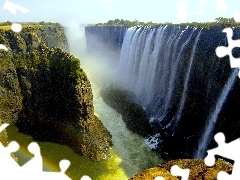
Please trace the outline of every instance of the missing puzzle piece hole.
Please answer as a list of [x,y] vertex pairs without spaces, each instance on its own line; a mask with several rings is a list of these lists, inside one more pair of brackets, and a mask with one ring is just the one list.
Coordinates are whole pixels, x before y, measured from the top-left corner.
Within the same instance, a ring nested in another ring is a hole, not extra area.
[[159,176],[154,179],[155,180],[165,180],[165,178],[161,176]]
[[[215,164],[217,160],[217,159],[221,159],[233,165],[234,165],[234,163],[235,161],[231,159],[229,159],[225,157],[217,155],[213,156],[207,156],[204,160],[205,164],[209,167],[211,167],[215,166]],[[227,171],[229,172],[225,172],[230,175],[232,174],[232,171]]]
[[238,11],[234,13],[234,19],[236,22],[240,22],[240,11]]
[[11,152],[15,152],[18,151],[19,147],[20,147],[18,143],[15,141],[11,141],[7,146],[6,148]]
[[70,161],[68,160],[62,160],[59,162],[59,166],[62,173],[65,173],[68,168],[70,165]]
[[[89,176],[85,175],[79,180],[92,180]],[[163,178],[163,180],[164,180],[164,179]]]

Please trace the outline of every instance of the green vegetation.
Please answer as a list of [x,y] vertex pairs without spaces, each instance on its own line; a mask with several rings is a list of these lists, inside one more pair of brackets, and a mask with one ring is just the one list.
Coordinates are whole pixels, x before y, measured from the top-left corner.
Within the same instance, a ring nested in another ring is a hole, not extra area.
[[[16,33],[9,29],[5,28],[11,24],[10,22],[5,22],[0,25],[0,44],[4,44],[8,49],[8,51],[0,50],[0,115],[0,119],[11,124],[15,123],[24,109],[32,109],[29,104],[23,103],[38,98],[32,92],[41,90],[35,88],[40,86],[33,87],[39,79],[43,78],[39,72],[49,72],[48,74],[59,72],[59,76],[67,82],[77,84],[77,79],[86,79],[86,74],[80,67],[80,61],[76,58],[68,53],[64,52],[61,48],[54,47],[55,45],[64,48],[65,41],[63,31],[61,27],[54,23],[42,23],[47,25],[41,26],[36,24],[34,25],[27,24],[23,25],[23,29],[20,33]],[[53,27],[49,27],[50,24]]]
[[[22,26],[24,32],[25,30],[30,29],[33,33],[33,30],[37,30],[35,29],[46,31],[46,29],[50,28],[61,29],[62,29],[62,27],[59,23],[55,23],[47,22],[41,21],[43,22],[35,23],[37,22],[29,23],[20,23]],[[0,30],[11,30],[11,28],[12,22],[8,21],[4,22],[1,22],[0,25]]]
[[111,140],[111,136],[98,118],[94,115],[91,86],[84,71],[80,68],[80,60],[66,52],[68,49],[67,41],[62,27],[55,23],[48,23],[42,22],[33,24],[24,24],[21,32],[17,33],[10,30],[10,23],[8,22],[0,26],[0,43],[5,45],[9,51],[0,50],[0,119],[4,122],[14,124],[23,132],[32,136],[34,139],[42,141],[50,141],[68,145],[78,153],[84,156],[92,159],[98,161],[109,157],[109,148]]
[[[24,22],[18,22],[24,27],[30,26],[35,27],[46,26],[50,26],[55,27],[53,26],[58,27],[56,26],[60,27],[61,25],[58,23],[46,22],[43,21],[39,22],[26,22],[28,23]],[[4,22],[0,22],[0,28],[3,26],[11,26],[12,24],[12,22],[8,21]]]
[[132,21],[120,19],[116,19],[114,20],[110,20],[106,23],[98,23],[97,26],[129,26],[127,27],[136,26],[155,26],[159,25],[157,23],[149,22],[145,23],[147,22],[140,22],[137,20]]
[[140,22],[136,20],[132,21],[120,19],[110,20],[106,23],[99,23],[95,25],[97,26],[125,26],[129,27],[136,26],[140,26],[157,27],[167,25],[179,25],[197,27],[202,28],[221,27],[240,27],[240,23],[237,22],[233,19],[235,18],[226,18],[220,17],[215,19],[215,22],[189,22],[185,23],[175,24],[168,22],[162,23],[144,22]]

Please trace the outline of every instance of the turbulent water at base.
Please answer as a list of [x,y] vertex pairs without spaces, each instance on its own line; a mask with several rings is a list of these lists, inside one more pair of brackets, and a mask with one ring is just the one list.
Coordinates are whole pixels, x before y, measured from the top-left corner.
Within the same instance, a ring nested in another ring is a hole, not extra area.
[[[150,140],[155,140],[155,147],[161,140],[161,132],[166,134],[164,140],[168,142],[168,138],[173,138],[176,133],[180,134],[179,139],[190,139],[192,149],[182,147],[181,153],[189,157],[193,157],[195,152],[195,158],[201,158],[205,155],[208,144],[212,137],[212,134],[219,114],[234,83],[237,76],[237,70],[232,73],[225,85],[223,80],[216,78],[218,71],[214,71],[209,73],[205,70],[202,74],[203,67],[208,67],[210,61],[212,66],[216,62],[216,68],[223,69],[225,67],[220,67],[218,61],[213,58],[214,51],[212,50],[221,40],[218,35],[214,36],[214,31],[204,29],[180,26],[161,26],[156,28],[144,27],[133,27],[128,29],[124,38],[122,47],[117,76],[118,84],[121,88],[133,92],[136,96],[137,101],[141,106],[145,108],[150,116],[150,123],[158,128],[157,133]],[[187,123],[193,116],[189,113],[194,113],[193,117],[198,118],[197,114],[201,115],[198,120],[203,121],[190,124],[198,131],[189,131],[186,127],[190,127]],[[209,40],[212,33],[214,43],[205,39],[207,36]],[[206,120],[205,129],[203,133],[201,128]],[[220,92],[219,97],[215,97],[216,92]],[[213,52],[210,56],[204,54],[209,52]],[[196,79],[199,84],[195,84],[194,78]],[[193,109],[201,107],[199,111]],[[201,73],[201,76],[197,77],[199,74],[195,72]],[[185,128],[186,134],[181,128]],[[194,146],[198,146],[196,152]],[[195,97],[199,95],[204,98]],[[219,79],[216,83],[213,80]],[[185,119],[182,122],[183,115]],[[171,149],[171,145],[167,148]]]
[[[112,137],[113,144],[112,149],[120,159],[121,163],[120,162],[119,168],[123,170],[128,178],[133,176],[142,171],[150,167],[154,167],[164,161],[158,155],[154,154],[150,148],[146,144],[146,140],[142,137],[134,133],[127,129],[125,124],[122,119],[121,115],[105,103],[100,95],[100,90],[103,83],[97,83],[102,77],[106,80],[106,76],[103,74],[105,73],[98,68],[101,67],[101,59],[96,59],[82,58],[82,66],[88,75],[88,77],[90,80],[93,91],[94,105],[94,110],[95,114],[99,117],[104,125],[109,131],[111,133]],[[116,177],[112,176],[112,179],[120,179],[120,177]],[[93,63],[97,63],[99,65],[98,67],[94,66]]]
[[[81,68],[83,68],[91,82],[93,93],[95,114],[99,117],[112,136],[113,145],[110,151],[112,157],[101,162],[96,162],[81,156],[75,152],[70,148],[66,146],[50,142],[37,142],[41,148],[41,152],[43,159],[43,165],[44,171],[52,171],[56,172],[59,171],[59,162],[63,159],[67,159],[72,163],[66,173],[72,180],[79,180],[82,176],[87,175],[94,180],[126,180],[135,175],[148,168],[153,167],[163,162],[159,155],[154,154],[146,144],[146,140],[140,136],[129,131],[122,119],[122,116],[113,109],[103,102],[103,100],[100,95],[100,90],[103,84],[107,83],[111,80],[109,74],[113,74],[114,69],[108,65],[106,71],[106,64],[104,63],[105,59],[101,59],[101,57],[94,57],[94,59],[85,58],[80,50],[75,46],[78,41],[73,43],[68,36],[71,53],[81,58]],[[15,126],[10,126],[7,130],[10,141],[15,140],[20,144],[20,150],[14,154],[19,158],[19,162],[20,166],[24,164],[34,156],[28,152],[27,148],[30,143],[34,141],[30,136],[20,133]],[[68,33],[69,37],[73,35]]]
[[219,114],[221,110],[231,89],[237,77],[239,70],[238,68],[234,70],[226,83],[216,103],[216,105],[215,110],[211,113],[208,120],[203,134],[201,139],[200,140],[197,152],[196,153],[195,157],[200,158],[204,158],[206,154],[205,155],[207,148],[209,142],[212,137],[212,133],[218,117],[218,113]]

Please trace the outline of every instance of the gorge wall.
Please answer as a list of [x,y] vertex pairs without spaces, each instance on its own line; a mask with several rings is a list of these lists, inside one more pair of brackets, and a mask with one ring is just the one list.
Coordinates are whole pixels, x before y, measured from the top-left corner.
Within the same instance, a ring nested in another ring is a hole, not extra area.
[[111,135],[94,113],[93,98],[91,85],[84,71],[81,69],[79,60],[65,51],[69,51],[67,41],[63,28],[59,24],[36,25],[24,25],[21,33],[16,33],[0,26],[0,44],[4,44],[8,49],[8,51],[1,50],[0,53],[0,113],[0,119],[4,122],[9,123],[18,127],[20,131],[30,135],[36,140],[45,141],[51,141],[68,145],[82,155],[97,161],[110,157],[109,149],[111,142]]
[[[149,27],[133,27],[115,26],[118,31],[111,32],[112,27],[104,26],[93,26],[85,28],[87,41],[87,46],[89,51],[93,51],[91,37],[97,37],[101,44],[106,44],[117,47],[121,44],[120,58],[115,60],[118,62],[118,71],[115,75],[115,80],[113,84],[120,89],[130,91],[134,93],[136,97],[135,101],[143,107],[148,115],[150,124],[152,128],[152,132],[149,136],[148,142],[165,159],[188,158],[204,158],[206,154],[206,150],[216,146],[212,136],[218,132],[225,132],[227,142],[240,137],[239,119],[240,115],[238,109],[240,102],[240,82],[237,76],[238,70],[231,69],[228,57],[220,58],[216,56],[215,49],[219,46],[227,46],[227,41],[226,34],[221,31],[226,27],[217,27],[203,28],[175,25],[167,25],[169,26]],[[235,27],[234,32],[233,39],[240,39],[240,30]],[[237,48],[232,50],[234,57],[239,57],[239,52]],[[98,48],[95,41],[94,48]],[[105,53],[106,50],[99,49]],[[136,124],[140,123],[136,119]]]

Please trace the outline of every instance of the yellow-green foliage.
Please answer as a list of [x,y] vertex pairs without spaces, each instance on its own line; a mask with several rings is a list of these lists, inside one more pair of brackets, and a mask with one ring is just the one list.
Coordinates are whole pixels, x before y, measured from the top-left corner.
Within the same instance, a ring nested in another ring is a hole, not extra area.
[[2,57],[0,57],[0,119],[4,120],[4,122],[13,123],[17,120],[19,114],[22,109],[22,97],[20,93],[21,89],[20,91],[16,70],[13,63],[12,62],[10,57],[5,53],[6,56]]
[[[49,34],[54,41],[55,42],[61,42],[58,38],[64,36],[62,29],[56,24],[38,25],[40,24],[31,25],[27,24],[23,25],[23,29],[21,33],[16,33],[11,30],[5,30],[3,29],[8,26],[6,24],[0,27],[0,43],[5,44],[9,51],[0,50],[0,118],[5,122],[14,123],[18,120],[19,115],[23,113],[24,109],[35,111],[34,106],[38,106],[43,108],[41,112],[44,113],[44,104],[39,105],[39,102],[46,102],[55,95],[52,86],[59,86],[59,90],[63,84],[68,88],[61,91],[67,91],[61,93],[65,94],[71,92],[73,95],[74,91],[74,87],[79,81],[79,79],[86,79],[86,75],[80,67],[80,61],[76,58],[68,53],[64,52],[60,47],[48,47],[47,41]],[[46,94],[42,94],[42,89],[45,85]],[[71,91],[68,91],[69,87],[73,87]],[[55,76],[60,78],[57,82]],[[58,99],[62,98],[60,93]],[[64,79],[64,83],[60,81]]]

